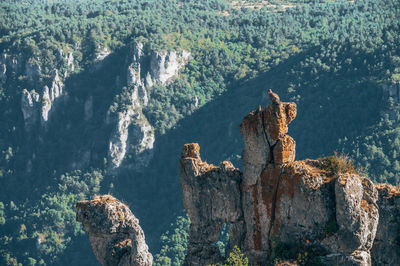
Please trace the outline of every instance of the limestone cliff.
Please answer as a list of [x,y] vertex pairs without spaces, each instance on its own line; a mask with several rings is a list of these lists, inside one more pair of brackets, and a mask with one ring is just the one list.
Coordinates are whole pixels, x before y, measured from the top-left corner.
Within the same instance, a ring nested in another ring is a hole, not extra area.
[[[224,162],[218,167],[202,162],[200,157],[198,144],[188,144],[183,147],[180,163],[181,181],[184,203],[186,209],[191,220],[190,233],[190,241],[186,259],[187,264],[202,265],[207,265],[217,261],[220,259],[219,249],[213,244],[218,240],[220,232],[224,223],[230,222],[230,237],[233,241],[237,236],[236,231],[240,232],[243,225],[242,219],[243,215],[240,197],[240,183],[243,176],[238,169],[234,168],[230,162]],[[201,207],[195,205],[201,203]]]
[[[227,223],[229,230],[228,250],[237,245],[249,259],[250,265],[269,265],[284,252],[286,257],[297,259],[303,263],[321,263],[327,265],[396,265],[400,260],[400,190],[390,185],[375,185],[367,178],[350,169],[333,171],[324,160],[309,160],[295,161],[295,142],[288,134],[288,125],[295,119],[297,108],[294,103],[276,102],[270,105],[252,112],[244,118],[240,127],[245,143],[242,155],[243,165],[242,172],[226,160],[217,166],[201,161],[199,144],[193,143],[183,145],[180,161],[180,178],[184,206],[191,220],[189,243],[185,261],[185,265],[207,265],[219,262],[223,259],[216,245],[223,227]],[[93,201],[77,203],[77,219],[83,223],[90,236],[94,252],[102,264],[107,265],[109,260],[116,264],[115,254],[121,254],[111,248],[122,241],[107,228],[114,228],[119,218],[115,214],[104,216],[103,213],[113,213],[117,210],[123,209],[130,213],[125,206],[109,196],[98,197]],[[101,219],[88,217],[97,217],[99,212],[103,215]],[[109,205],[118,207],[103,207]],[[107,209],[107,212],[97,210]]]
[[51,71],[51,73],[47,73],[49,76],[49,81],[43,83],[39,82],[39,77],[44,75],[41,65],[41,59],[37,57],[26,58],[22,55],[11,55],[6,53],[0,54],[0,83],[5,83],[10,80],[22,77],[26,77],[29,85],[28,88],[24,89],[21,94],[21,109],[23,116],[26,131],[28,131],[40,121],[40,126],[45,126],[57,102],[61,96],[65,95],[63,81],[67,76],[69,71],[74,71],[74,58],[72,52],[66,52],[64,57],[64,52],[61,48],[58,53],[58,59],[61,64],[65,63],[67,66],[64,72],[60,74],[57,69]]
[[159,84],[166,85],[177,75],[179,70],[184,66],[190,57],[190,53],[186,51],[179,52],[175,51],[156,51],[151,49],[149,45],[140,43],[133,43],[128,54],[126,61],[127,68],[126,79],[126,84],[131,88],[130,103],[116,114],[109,113],[107,120],[115,124],[114,129],[111,134],[110,139],[108,153],[111,168],[119,168],[128,153],[131,158],[130,162],[124,163],[124,166],[137,171],[147,166],[153,155],[153,145],[155,140],[154,131],[147,119],[143,114],[142,108],[148,104],[149,98],[149,91],[154,84]]
[[21,108],[23,115],[24,119],[25,127],[28,131],[33,125],[35,125],[39,118],[42,125],[45,125],[49,119],[50,114],[53,107],[58,98],[63,95],[64,85],[56,69],[52,78],[51,84],[44,86],[38,93],[34,90],[29,91],[26,89],[23,90],[21,98]]
[[[132,169],[139,170],[148,164],[152,156],[153,144],[155,140],[153,129],[142,112],[142,106],[138,94],[138,90],[135,88],[130,97],[130,104],[125,107],[114,116],[114,119],[108,118],[107,120],[115,124],[114,129],[110,137],[108,153],[112,168],[119,168],[128,152],[134,153],[133,163],[127,166]],[[128,149],[132,146],[135,147],[134,151]]]
[[95,196],[93,200],[87,201],[81,201],[76,204],[77,214],[77,220],[83,224],[84,229],[88,232],[93,250],[96,257],[102,265],[119,266],[126,266],[131,265],[140,266],[148,266],[152,265],[153,257],[148,251],[148,247],[145,241],[145,237],[138,220],[132,213],[126,205],[120,202],[110,195],[105,195],[101,196]]
[[377,203],[379,208],[379,221],[376,236],[372,250],[372,261],[374,265],[397,265],[400,261],[400,190],[390,185],[384,184],[380,184],[376,186],[379,196]]
[[391,97],[395,102],[400,102],[400,82],[395,82],[387,84],[387,83],[382,84],[382,90],[385,97],[387,98]]
[[[382,240],[374,246],[372,260],[389,264],[399,258],[395,254],[399,248],[396,236],[389,237],[393,242],[382,241],[394,230],[398,230],[399,222],[392,217],[398,217],[398,196],[392,196],[390,201],[382,196],[371,180],[354,172],[342,172],[331,174],[321,160],[311,160],[295,161],[295,142],[288,134],[288,124],[296,117],[296,104],[283,102],[273,104],[252,112],[246,116],[240,126],[245,143],[242,155],[243,173],[233,167],[229,162],[224,162],[219,168],[201,161],[198,144],[187,144],[183,147],[180,162],[180,175],[184,205],[191,220],[190,233],[190,241],[186,261],[186,265],[205,265],[219,261],[220,257],[215,245],[223,224],[228,222],[230,235],[229,246],[236,245],[248,256],[250,263],[264,265],[270,263],[282,247],[295,254],[300,250],[312,250],[312,255],[320,262],[330,265],[371,265],[371,249],[376,235]],[[379,226],[379,211],[383,215]],[[394,259],[386,258],[385,252]]]

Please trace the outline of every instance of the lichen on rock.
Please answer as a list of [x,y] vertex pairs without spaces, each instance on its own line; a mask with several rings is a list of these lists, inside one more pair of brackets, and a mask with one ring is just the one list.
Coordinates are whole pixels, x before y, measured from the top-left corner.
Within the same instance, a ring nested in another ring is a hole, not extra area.
[[313,248],[319,251],[312,255],[317,256],[320,261],[332,265],[343,263],[347,265],[371,265],[370,251],[373,245],[379,218],[377,201],[378,193],[373,183],[367,178],[354,173],[340,173],[333,175],[328,174],[322,162],[318,160],[295,161],[295,141],[287,133],[289,124],[296,116],[296,104],[275,101],[275,103],[252,112],[243,119],[240,129],[245,141],[242,157],[243,165],[242,173],[237,169],[226,172],[221,168],[201,162],[198,144],[186,144],[183,148],[180,163],[180,175],[184,205],[191,220],[190,241],[186,261],[187,265],[199,265],[218,262],[220,258],[213,246],[224,222],[229,222],[236,234],[230,238],[230,246],[237,245],[248,257],[250,263],[263,265],[271,262],[277,255],[278,242],[292,249],[290,250]]
[[76,217],[77,221],[81,222],[85,230],[89,235],[93,251],[99,262],[104,266],[129,266],[148,266],[152,265],[153,258],[148,249],[143,231],[139,224],[139,220],[135,217],[127,206],[110,195],[104,195],[100,196],[95,196],[93,200],[81,201],[76,204]]

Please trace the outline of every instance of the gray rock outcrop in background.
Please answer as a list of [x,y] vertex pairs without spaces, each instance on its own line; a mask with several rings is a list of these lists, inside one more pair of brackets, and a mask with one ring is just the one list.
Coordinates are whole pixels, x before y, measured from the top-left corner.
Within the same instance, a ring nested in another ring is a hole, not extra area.
[[[153,145],[155,140],[154,131],[141,109],[149,103],[149,90],[155,84],[168,85],[185,65],[190,58],[190,53],[186,51],[153,51],[148,44],[134,43],[131,47],[124,63],[127,71],[120,76],[126,75],[126,85],[130,88],[131,94],[129,98],[130,103],[120,107],[116,113],[108,112],[104,123],[113,127],[109,137],[107,155],[110,169],[116,169],[120,167],[125,158],[129,155],[129,160],[125,160],[124,167],[137,171],[147,166],[153,156]],[[11,56],[5,53],[0,56],[0,82],[7,82],[8,76],[24,75],[32,86],[23,90],[21,94],[21,108],[26,132],[32,132],[33,127],[48,129],[47,125],[56,107],[61,100],[67,103],[68,98],[65,90],[64,79],[68,76],[68,72],[73,72],[75,68],[73,52],[69,48],[65,50],[60,49],[58,53],[59,59],[65,63],[67,67],[61,76],[57,68],[52,75],[50,82],[44,86],[37,83],[42,71],[39,58],[24,58],[20,56]],[[107,47],[97,47],[94,64],[92,66],[93,71],[98,70],[104,66],[105,59],[111,54]],[[84,120],[89,121],[93,116],[93,95],[89,95],[87,99],[83,99],[84,105]],[[120,87],[125,84],[119,84],[119,78],[114,86]],[[79,164],[73,163],[73,167]],[[72,99],[78,102],[79,99]],[[87,153],[85,150],[80,153]]]
[[56,68],[51,77],[50,83],[38,89],[37,82],[42,71],[40,63],[40,58],[25,58],[22,56],[11,56],[6,53],[1,54],[0,59],[0,83],[6,83],[7,79],[13,76],[16,77],[20,75],[25,76],[34,89],[24,89],[21,94],[21,109],[23,116],[26,131],[30,131],[32,127],[40,122],[41,127],[45,127],[56,104],[57,99],[64,95],[64,88],[63,79],[68,75],[67,71],[74,71],[74,58],[72,52],[67,52],[65,56],[63,51],[59,50],[59,57],[67,63],[67,69],[62,77],[60,76],[58,70]]
[[129,162],[124,163],[124,167],[138,171],[147,166],[153,156],[153,145],[155,140],[154,131],[147,119],[143,114],[142,108],[148,104],[149,98],[149,91],[154,84],[158,84],[167,85],[178,73],[181,68],[185,66],[190,57],[190,53],[185,51],[179,53],[175,51],[162,52],[151,50],[149,46],[141,43],[134,43],[131,47],[130,52],[127,58],[127,85],[131,88],[130,103],[121,110],[115,114],[108,113],[107,121],[115,123],[115,127],[111,134],[110,139],[108,153],[111,168],[115,169],[120,167],[128,152],[131,158]]
[[49,119],[49,117],[57,99],[63,95],[64,85],[59,75],[57,70],[55,70],[50,87],[46,85],[39,93],[34,90],[29,91],[24,88],[21,99],[21,107],[24,119],[25,129],[29,131],[37,122],[40,117],[41,126],[45,126]]

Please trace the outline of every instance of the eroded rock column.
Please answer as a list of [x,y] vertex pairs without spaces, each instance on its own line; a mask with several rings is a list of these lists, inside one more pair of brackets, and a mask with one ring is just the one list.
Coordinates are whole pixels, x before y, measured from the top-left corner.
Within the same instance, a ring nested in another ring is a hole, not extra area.
[[377,187],[379,197],[378,198],[377,204],[379,208],[379,222],[373,247],[371,251],[372,261],[373,265],[397,265],[400,261],[400,189],[387,184],[380,184],[375,187]]
[[99,262],[103,265],[116,266],[148,266],[152,265],[153,258],[148,249],[143,231],[139,225],[139,221],[132,213],[128,207],[110,195],[104,195],[102,196],[95,196],[93,200],[79,202],[76,204],[77,214],[77,221],[81,222],[86,232],[88,232],[93,251]]
[[267,258],[269,248],[271,244],[269,238],[275,219],[276,203],[281,174],[283,165],[293,162],[295,158],[295,142],[290,136],[286,134],[288,130],[288,124],[296,117],[296,105],[293,103],[275,103],[268,106],[263,110],[260,108],[246,116],[240,126],[240,130],[244,138],[245,143],[244,150],[242,154],[243,168],[243,181],[242,192],[244,217],[246,226],[246,236],[242,248],[247,251],[252,260],[263,261]]
[[[242,155],[243,167],[243,175],[236,169],[224,166],[227,162],[218,167],[201,162],[198,144],[186,144],[183,148],[180,163],[180,173],[184,205],[191,219],[190,243],[186,263],[192,265],[204,265],[218,262],[220,259],[218,251],[214,245],[224,222],[230,222],[233,234],[230,234],[230,245],[238,245],[248,258],[251,265],[270,265],[276,257],[280,257],[279,251],[283,246],[293,259],[306,250],[312,250],[309,256],[328,265],[372,265],[370,252],[374,241],[379,219],[377,200],[378,194],[374,184],[368,179],[353,172],[330,172],[321,160],[311,160],[295,161],[295,141],[287,134],[289,123],[296,117],[296,104],[281,102],[276,94],[272,104],[264,108],[252,112],[244,118],[240,127],[245,143]],[[382,252],[387,246],[375,247]]]
[[231,240],[239,239],[242,232],[242,214],[240,194],[240,184],[242,176],[239,170],[233,167],[230,162],[225,161],[218,167],[202,161],[199,154],[200,146],[196,143],[183,145],[180,163],[180,177],[182,188],[182,192],[183,202],[191,221],[190,228],[190,237],[189,244],[185,261],[185,265],[208,265],[217,262],[221,260],[219,250],[215,244],[217,242],[224,223],[230,223]]

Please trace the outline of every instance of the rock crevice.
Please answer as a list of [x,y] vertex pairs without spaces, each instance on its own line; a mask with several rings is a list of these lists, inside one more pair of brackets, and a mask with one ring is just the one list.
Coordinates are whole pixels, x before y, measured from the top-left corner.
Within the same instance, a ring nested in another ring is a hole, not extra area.
[[[307,160],[295,161],[295,141],[287,134],[289,123],[296,117],[296,104],[280,101],[252,112],[243,119],[240,129],[245,141],[244,149],[242,154],[243,166],[242,172],[226,160],[217,166],[202,161],[200,154],[200,146],[196,143],[185,144],[182,149],[179,164],[183,203],[191,222],[188,249],[184,265],[206,265],[218,263],[223,259],[216,244],[224,224],[229,224],[229,238],[227,251],[236,245],[248,256],[250,265],[271,265],[281,254],[283,248],[293,259],[306,252],[310,263],[316,262],[328,265],[396,265],[400,259],[400,190],[390,185],[375,185],[367,178],[353,171],[331,172],[323,160]],[[91,201],[79,202],[77,206],[77,220],[83,223],[85,230],[89,233],[95,255],[103,265],[151,265],[151,257],[144,242],[144,237],[136,219],[125,205],[108,196],[100,196]]]
[[[291,251],[313,249],[319,261],[332,265],[339,263],[351,265],[371,265],[370,251],[373,245],[379,218],[377,201],[378,197],[377,189],[368,178],[352,173],[339,173],[329,176],[322,162],[317,160],[295,161],[295,141],[287,134],[289,125],[297,115],[296,104],[277,101],[270,105],[252,112],[243,119],[240,129],[245,141],[242,156],[243,166],[242,173],[235,169],[236,179],[201,161],[197,144],[186,144],[183,149],[180,164],[183,202],[191,221],[190,241],[186,261],[187,265],[203,265],[217,262],[221,259],[219,253],[213,249],[213,241],[198,241],[207,234],[206,239],[215,240],[221,229],[218,225],[209,231],[210,221],[218,221],[242,224],[230,240],[229,246],[238,245],[252,264],[266,265],[279,255],[277,249],[281,245],[289,246]],[[215,184],[216,180],[233,185],[239,189],[220,189],[225,186],[221,183]],[[201,198],[205,191],[213,191],[210,199]],[[233,209],[228,208],[234,201],[237,208]],[[230,217],[230,212],[242,214]],[[224,205],[213,202],[218,199]],[[213,178],[214,182],[206,181]],[[187,154],[197,154],[194,157]]]

